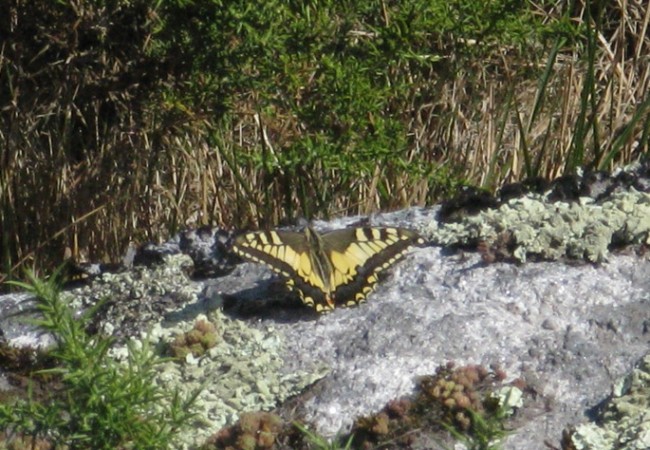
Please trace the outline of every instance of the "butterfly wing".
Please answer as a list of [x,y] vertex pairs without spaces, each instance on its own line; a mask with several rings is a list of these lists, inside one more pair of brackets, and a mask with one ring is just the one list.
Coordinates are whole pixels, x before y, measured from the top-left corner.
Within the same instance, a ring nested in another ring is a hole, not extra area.
[[264,264],[286,279],[287,286],[292,290],[296,290],[304,303],[317,309],[322,310],[316,305],[327,305],[332,302],[326,298],[328,290],[325,282],[317,271],[312,247],[306,234],[286,231],[265,231],[243,234],[236,239],[233,248],[234,252],[241,257],[250,261]]
[[378,274],[389,267],[403,256],[412,244],[422,242],[421,238],[413,231],[396,228],[380,228],[365,227],[361,228],[338,230],[321,235],[308,228],[304,234],[284,231],[271,231],[248,233],[238,237],[233,247],[234,252],[245,259],[266,265],[286,279],[288,287],[298,291],[303,302],[321,312],[332,310],[336,306],[352,306],[364,301],[366,297],[373,289],[378,279]]
[[422,239],[414,231],[396,228],[384,228],[362,227],[362,228],[338,230],[325,234],[322,238],[325,250],[331,263],[330,285],[335,287],[333,295],[336,306],[352,306],[365,301],[367,295],[371,293],[378,280],[378,275],[403,257],[410,247],[416,243],[422,243]]

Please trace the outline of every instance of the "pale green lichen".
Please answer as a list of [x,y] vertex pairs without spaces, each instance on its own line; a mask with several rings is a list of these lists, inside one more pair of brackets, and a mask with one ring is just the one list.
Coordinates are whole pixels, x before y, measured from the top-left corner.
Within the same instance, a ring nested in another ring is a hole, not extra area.
[[650,354],[645,356],[639,365],[627,376],[618,382],[613,390],[612,398],[603,413],[599,425],[592,423],[584,424],[577,427],[571,436],[572,443],[577,450],[615,450],[619,449],[634,450],[644,450],[650,448]]
[[165,256],[164,263],[150,266],[137,266],[127,271],[115,273],[104,273],[92,280],[88,285],[62,293],[62,297],[75,309],[94,307],[101,302],[99,312],[93,319],[96,323],[98,329],[107,334],[119,337],[132,335],[147,325],[159,320],[166,313],[174,311],[186,304],[195,302],[202,289],[201,284],[189,282],[186,272],[193,266],[192,258],[183,254]]
[[610,245],[637,244],[648,244],[650,233],[650,195],[631,189],[627,191],[615,194],[605,201],[597,204],[587,197],[578,202],[549,202],[541,195],[533,195],[511,200],[495,209],[488,209],[476,215],[465,217],[458,223],[441,223],[434,220],[420,231],[436,245],[474,245],[481,240],[493,244],[502,233],[511,233],[515,246],[512,256],[524,263],[528,255],[536,255],[546,259],[558,259],[564,257],[586,259],[593,262],[607,261]]
[[[155,381],[166,389],[180,389],[182,395],[188,395],[195,390],[202,387],[196,403],[196,409],[201,420],[190,432],[179,436],[176,448],[193,448],[223,427],[235,422],[242,412],[270,409],[326,375],[329,371],[324,367],[316,368],[312,371],[287,374],[283,372],[284,361],[281,356],[282,348],[282,338],[271,326],[261,330],[249,327],[246,322],[229,318],[219,311],[209,313],[209,319],[217,328],[224,331],[221,341],[199,358],[192,358],[181,365],[171,361],[160,365],[160,374]],[[165,340],[172,339],[180,330],[180,326],[171,328],[159,327],[152,331],[152,337]],[[208,320],[200,315],[196,320]]]
[[522,390],[514,386],[505,386],[490,394],[491,397],[498,399],[498,404],[506,416],[512,415],[516,409],[523,407],[524,403]]

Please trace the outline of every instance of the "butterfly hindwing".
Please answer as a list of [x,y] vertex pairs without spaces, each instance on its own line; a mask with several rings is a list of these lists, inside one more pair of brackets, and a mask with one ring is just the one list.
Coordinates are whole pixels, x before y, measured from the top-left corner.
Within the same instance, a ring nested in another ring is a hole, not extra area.
[[409,230],[394,228],[380,228],[365,227],[338,230],[320,235],[308,227],[303,233],[280,231],[272,231],[248,233],[240,236],[236,239],[233,249],[240,256],[251,261],[265,264],[286,279],[289,288],[298,291],[303,302],[321,312],[328,311],[337,306],[350,306],[362,302],[373,289],[378,279],[378,274],[402,257],[411,245],[422,240],[417,234]]
[[373,291],[378,279],[378,274],[388,268],[403,256],[411,245],[420,239],[417,234],[409,230],[394,228],[380,228],[364,227],[353,229],[337,230],[323,235],[323,240],[333,267],[333,280],[336,287],[334,294],[337,306],[350,306],[363,302],[368,294]]

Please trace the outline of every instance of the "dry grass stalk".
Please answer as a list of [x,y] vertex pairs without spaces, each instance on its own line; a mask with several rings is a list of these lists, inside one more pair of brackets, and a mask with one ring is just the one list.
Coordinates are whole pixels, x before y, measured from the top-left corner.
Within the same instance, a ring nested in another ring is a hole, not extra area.
[[[436,94],[426,98],[414,95],[407,108],[389,113],[399,115],[408,126],[409,159],[415,165],[436,162],[440,170],[417,179],[400,173],[399,168],[378,167],[342,186],[340,173],[319,161],[292,174],[276,163],[279,154],[306,131],[297,118],[278,108],[259,113],[255,95],[243,96],[231,114],[230,126],[220,128],[197,116],[176,117],[146,108],[139,86],[106,86],[98,81],[114,79],[125,64],[104,54],[90,55],[105,64],[97,75],[80,69],[81,52],[51,66],[50,95],[39,92],[27,97],[17,88],[11,92],[0,131],[0,219],[3,231],[3,275],[29,264],[50,266],[70,249],[76,259],[117,260],[129,243],[163,239],[180,228],[199,225],[248,226],[273,225],[306,212],[303,197],[324,199],[318,214],[367,214],[377,210],[436,201],[439,191],[434,180],[449,177],[492,188],[526,176],[525,149],[541,175],[552,178],[562,175],[575,144],[574,137],[580,119],[581,95],[588,79],[583,49],[563,50],[554,62],[551,76],[544,90],[545,101],[536,117],[532,115],[539,90],[537,71],[546,61],[523,61],[509,55],[505,48],[503,56],[462,68],[459,77],[446,81],[432,71],[428,76],[407,73],[413,83]],[[622,132],[650,91],[650,40],[648,33],[650,6],[644,2],[619,3],[613,8],[618,20],[604,24],[596,38],[594,110],[589,112],[589,122],[598,124],[598,132],[588,126],[584,136],[584,149],[601,148],[602,156],[619,142]],[[639,141],[646,118],[638,123],[608,165],[608,169],[634,159],[649,144]],[[0,73],[13,73],[4,43],[0,51]],[[82,141],[72,130],[89,129]],[[82,79],[77,85],[65,75],[72,73]],[[327,185],[318,187],[315,180],[329,180]],[[37,74],[27,75],[42,84]],[[265,161],[255,161],[263,153]]]

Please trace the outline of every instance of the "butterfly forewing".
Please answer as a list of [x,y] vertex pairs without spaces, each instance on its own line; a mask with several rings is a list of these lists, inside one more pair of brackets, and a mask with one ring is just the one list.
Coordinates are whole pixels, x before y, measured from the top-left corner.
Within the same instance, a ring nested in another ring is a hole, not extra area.
[[402,257],[412,244],[422,242],[417,234],[409,230],[393,228],[380,228],[365,227],[361,228],[337,230],[321,235],[308,228],[304,234],[292,232],[274,231],[250,233],[238,237],[233,248],[235,253],[248,260],[265,264],[287,279],[287,286],[298,291],[304,303],[315,308],[319,313],[330,310],[337,306],[349,306],[362,302],[373,289],[378,279],[378,274]]
[[305,234],[286,231],[264,231],[244,234],[237,238],[233,247],[234,252],[243,258],[253,262],[261,263],[266,265],[286,279],[287,286],[292,290],[297,290],[304,303],[319,310],[323,308],[317,305],[327,305],[332,302],[326,298],[326,287],[323,281],[313,269],[313,251]]
[[286,277],[292,277],[296,267],[300,262],[300,255],[305,251],[299,247],[303,242],[299,233],[282,232],[282,238],[279,233],[275,231],[262,232],[248,233],[240,236],[236,239],[233,247],[233,251],[240,256],[253,262],[262,263],[268,266],[277,273]]

